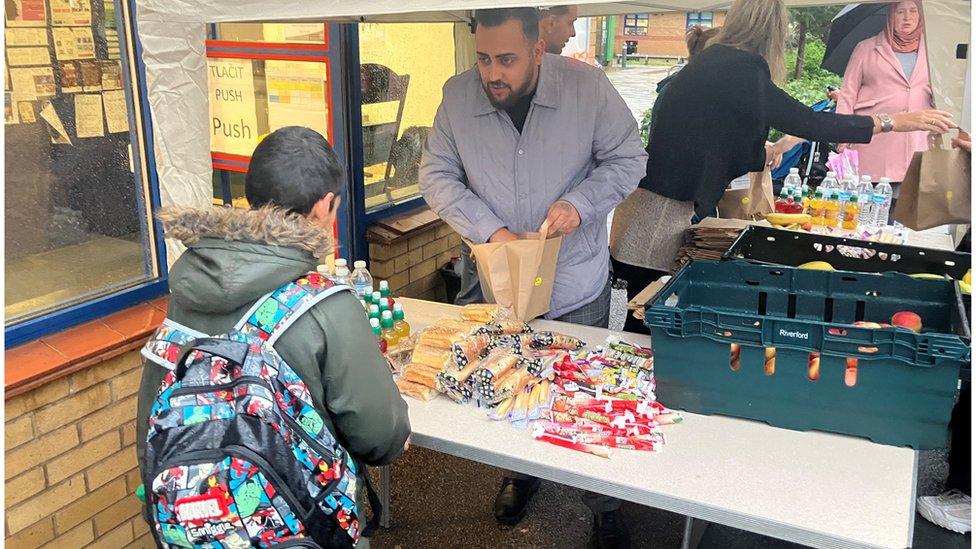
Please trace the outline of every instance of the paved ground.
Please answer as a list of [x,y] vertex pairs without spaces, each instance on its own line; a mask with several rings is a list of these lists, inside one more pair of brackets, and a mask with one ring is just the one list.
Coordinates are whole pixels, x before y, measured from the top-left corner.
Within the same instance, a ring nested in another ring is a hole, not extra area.
[[[373,548],[451,547],[585,548],[591,530],[591,515],[579,498],[579,490],[546,481],[532,502],[528,516],[517,528],[501,528],[495,524],[492,515],[493,500],[503,474],[500,469],[414,447],[393,466],[392,528],[378,532],[372,541]],[[635,548],[667,549],[680,547],[684,519],[679,515],[626,502],[623,511],[630,524]],[[666,67],[633,67],[607,73],[637,118],[653,104],[655,84],[666,75]],[[801,546],[719,525],[710,525],[700,545],[701,549],[783,549]],[[970,546],[971,537],[954,534],[931,524],[917,514],[914,547],[918,549],[952,549]],[[947,470],[944,451],[921,453],[918,488],[919,496],[940,493]],[[613,291],[611,328],[619,329],[623,323],[626,299],[622,291]]]

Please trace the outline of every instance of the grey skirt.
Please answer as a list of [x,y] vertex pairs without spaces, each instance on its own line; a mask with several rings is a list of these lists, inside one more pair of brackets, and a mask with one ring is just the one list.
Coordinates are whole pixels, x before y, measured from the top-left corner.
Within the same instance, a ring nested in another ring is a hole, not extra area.
[[662,271],[670,271],[674,265],[675,259],[684,241],[684,233],[691,225],[691,220],[694,214],[694,203],[674,200],[644,189],[639,188],[615,209],[610,236],[610,255],[616,260],[630,265]]

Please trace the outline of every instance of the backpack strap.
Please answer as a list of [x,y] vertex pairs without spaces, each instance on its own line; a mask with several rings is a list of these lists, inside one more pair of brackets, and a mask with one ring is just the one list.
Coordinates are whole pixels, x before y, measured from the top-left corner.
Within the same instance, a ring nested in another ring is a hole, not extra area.
[[141,350],[141,355],[146,359],[168,370],[175,370],[182,348],[189,341],[209,336],[167,318],[163,322],[160,328],[156,330]]
[[327,297],[345,291],[355,291],[350,286],[334,284],[317,272],[310,272],[259,299],[236,325],[234,329],[245,334],[257,337],[273,346],[277,339],[303,314]]

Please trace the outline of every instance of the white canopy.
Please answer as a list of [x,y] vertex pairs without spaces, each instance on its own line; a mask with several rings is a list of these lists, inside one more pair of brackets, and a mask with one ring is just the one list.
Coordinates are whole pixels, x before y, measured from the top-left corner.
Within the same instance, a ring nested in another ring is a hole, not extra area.
[[[163,205],[207,207],[213,198],[208,116],[208,85],[205,41],[207,23],[257,21],[420,22],[464,22],[475,9],[533,5],[541,7],[570,3],[565,0],[528,2],[523,0],[209,0],[136,0],[136,20],[146,71],[148,98],[153,124],[156,163]],[[956,59],[957,43],[968,44],[970,29],[970,2],[966,0],[925,0],[927,47],[932,84],[938,106],[959,115],[961,111],[967,61]],[[634,0],[627,2],[603,2],[596,0],[575,0],[581,16],[670,11],[710,11],[724,9],[732,3],[727,0]],[[790,7],[848,3],[833,0],[784,0]],[[169,260],[173,262],[181,250],[175,243],[167,242]]]

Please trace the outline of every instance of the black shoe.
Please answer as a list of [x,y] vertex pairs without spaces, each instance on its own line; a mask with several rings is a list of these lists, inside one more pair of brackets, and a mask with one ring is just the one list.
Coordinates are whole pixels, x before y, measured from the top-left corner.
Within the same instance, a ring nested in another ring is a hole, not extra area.
[[528,504],[531,498],[538,490],[540,486],[539,478],[517,479],[506,477],[503,481],[501,488],[496,497],[494,508],[495,519],[498,523],[509,526],[514,526],[525,516]]
[[597,549],[630,549],[630,535],[622,515],[619,510],[610,512],[597,514],[594,517],[593,531],[591,537],[589,547]]

